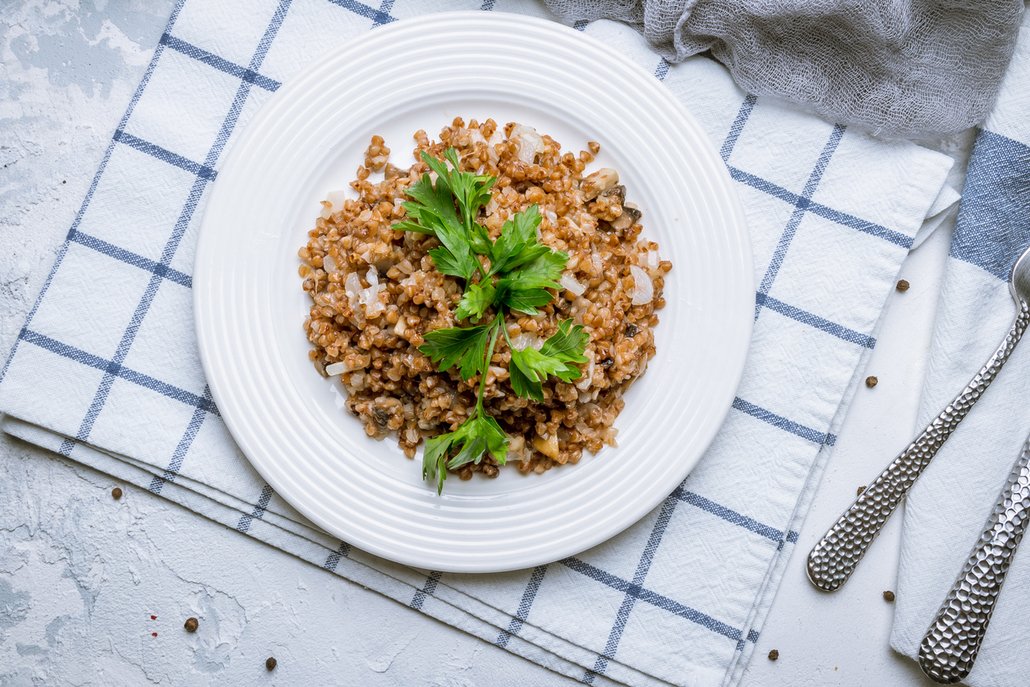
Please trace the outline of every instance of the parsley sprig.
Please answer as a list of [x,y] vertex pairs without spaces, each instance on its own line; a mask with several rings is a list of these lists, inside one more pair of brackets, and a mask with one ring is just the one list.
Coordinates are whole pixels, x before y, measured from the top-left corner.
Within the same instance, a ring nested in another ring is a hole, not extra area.
[[511,388],[518,396],[543,401],[543,384],[550,376],[568,383],[581,377],[579,365],[588,361],[584,353],[589,337],[582,326],[565,319],[540,348],[515,348],[507,332],[505,315],[511,311],[534,316],[553,299],[569,255],[540,243],[537,233],[542,218],[536,204],[506,220],[496,241],[491,239],[487,228],[477,221],[480,211],[490,200],[495,177],[461,171],[457,152],[451,147],[440,161],[423,151],[420,157],[436,175],[435,183],[428,172],[406,190],[406,219],[394,224],[394,229],[435,236],[441,245],[428,251],[439,272],[464,280],[464,290],[454,314],[456,319],[470,324],[427,332],[419,349],[443,371],[455,368],[465,382],[479,374],[476,405],[469,417],[455,430],[427,439],[423,459],[423,479],[434,480],[441,494],[448,470],[479,463],[487,453],[499,464],[505,464],[509,441],[501,426],[484,408],[483,400],[488,369],[502,332],[512,357],[508,369]]

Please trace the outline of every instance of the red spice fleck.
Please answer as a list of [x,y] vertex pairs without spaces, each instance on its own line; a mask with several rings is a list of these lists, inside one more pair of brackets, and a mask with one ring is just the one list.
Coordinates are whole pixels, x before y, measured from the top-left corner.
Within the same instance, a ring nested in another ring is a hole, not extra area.
[[156,638],[158,635],[158,633],[157,632],[153,632],[152,631],[151,636]]
[[152,620],[156,620],[157,618],[157,616],[155,615],[150,615],[150,619]]

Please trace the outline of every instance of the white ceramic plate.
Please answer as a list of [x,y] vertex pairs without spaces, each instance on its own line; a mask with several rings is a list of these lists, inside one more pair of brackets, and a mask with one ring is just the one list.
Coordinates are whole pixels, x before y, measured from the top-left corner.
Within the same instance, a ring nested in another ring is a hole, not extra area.
[[[329,54],[278,91],[233,145],[220,172],[203,219],[194,277],[196,324],[204,368],[221,415],[244,453],[276,492],[319,526],[359,548],[402,563],[442,571],[481,572],[528,567],[571,555],[608,539],[644,516],[682,481],[710,443],[729,408],[742,371],[751,330],[753,303],[752,263],[743,217],[725,167],[697,123],[651,75],[621,60],[600,43],[559,24],[520,16],[488,13],[446,13],[381,27]],[[396,161],[408,162],[414,131],[423,127],[432,137],[455,116],[530,124],[576,152],[592,139],[603,144],[596,166],[617,167],[631,199],[641,206],[645,230],[675,267],[667,278],[655,360],[627,394],[625,409],[617,421],[619,446],[542,475],[525,476],[510,468],[495,479],[449,480],[442,498],[420,478],[421,460],[406,460],[393,439],[378,442],[366,437],[358,420],[345,411],[339,381],[322,379],[307,359],[309,345],[301,328],[310,304],[297,275],[298,252],[327,192],[347,186],[373,133],[384,135]]]

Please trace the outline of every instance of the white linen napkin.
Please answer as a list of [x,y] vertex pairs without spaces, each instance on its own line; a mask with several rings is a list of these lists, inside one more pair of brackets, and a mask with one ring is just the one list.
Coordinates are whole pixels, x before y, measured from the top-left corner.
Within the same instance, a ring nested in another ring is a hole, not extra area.
[[[1011,324],[1016,310],[1008,288],[1009,271],[1020,254],[1030,243],[1030,17],[1026,14],[1014,56],[993,111],[976,138],[947,267],[929,363],[920,426],[931,420],[967,383],[998,346]],[[1030,336],[1025,336],[1000,374],[955,432],[908,495],[905,512],[896,609],[891,641],[895,649],[915,659],[919,643],[970,553],[1030,432]],[[977,661],[966,682],[975,687],[1009,687],[1028,683],[1030,656],[1025,646],[1030,629],[1030,553],[1024,540],[1023,550],[1017,551]]]
[[[478,9],[480,2],[388,0],[375,7],[352,0],[237,0],[217,3],[180,1],[142,81],[120,123],[71,232],[0,376],[0,407],[7,415],[4,430],[132,483],[571,677],[590,683],[730,685],[740,681],[866,357],[875,343],[875,328],[900,266],[914,242],[958,197],[943,184],[952,160],[910,144],[883,142],[738,90],[723,67],[700,56],[674,67],[653,53],[632,28],[609,22],[575,25],[658,77],[691,108],[728,164],[748,216],[755,254],[756,295],[755,332],[747,370],[725,426],[694,473],[655,511],[620,536],[581,555],[535,569],[496,575],[455,575],[413,570],[369,556],[315,529],[271,491],[234,446],[206,389],[192,329],[190,272],[199,219],[226,144],[278,87],[326,49],[384,23],[439,9]],[[482,8],[547,15],[536,3],[486,1]]]

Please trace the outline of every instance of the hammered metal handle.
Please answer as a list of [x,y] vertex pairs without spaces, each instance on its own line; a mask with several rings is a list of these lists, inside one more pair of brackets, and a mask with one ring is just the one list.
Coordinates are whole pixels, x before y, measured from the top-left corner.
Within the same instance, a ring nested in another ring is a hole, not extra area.
[[937,682],[948,684],[959,682],[969,673],[977,656],[1008,568],[1025,530],[1030,503],[1030,441],[1028,441],[1005,486],[981,536],[920,645],[919,664],[926,675]]
[[847,581],[870,545],[912,485],[1000,371],[1030,323],[1030,308],[1026,301],[1020,301],[1016,319],[998,349],[962,391],[926,428],[868,487],[827,532],[811,551],[807,563],[808,576],[815,586],[825,591],[836,591]]

